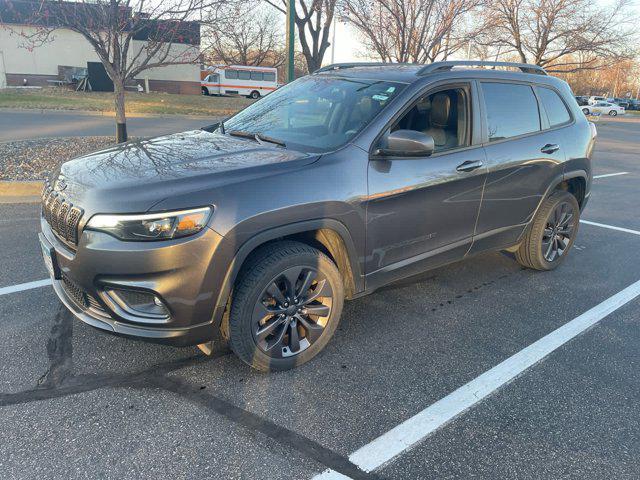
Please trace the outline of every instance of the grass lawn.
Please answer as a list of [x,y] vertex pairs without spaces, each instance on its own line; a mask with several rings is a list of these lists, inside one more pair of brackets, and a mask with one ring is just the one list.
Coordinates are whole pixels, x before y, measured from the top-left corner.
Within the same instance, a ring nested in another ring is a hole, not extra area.
[[[241,97],[208,97],[200,95],[185,95],[175,94],[126,92],[126,108],[127,114],[177,114],[194,115],[198,114],[216,116],[229,115],[252,103],[252,100]],[[65,88],[53,87],[38,89],[10,89],[0,90],[0,108],[46,109],[114,112],[113,94],[105,92],[76,92]]]

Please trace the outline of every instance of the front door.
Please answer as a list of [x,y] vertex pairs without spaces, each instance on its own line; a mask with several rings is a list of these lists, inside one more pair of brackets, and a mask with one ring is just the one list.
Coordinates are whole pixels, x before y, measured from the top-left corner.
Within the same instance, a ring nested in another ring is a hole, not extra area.
[[374,288],[385,283],[421,272],[430,267],[463,257],[470,247],[480,205],[486,172],[484,165],[484,151],[480,145],[471,146],[471,97],[473,93],[471,85],[463,83],[430,90],[416,102],[387,130],[386,134],[399,129],[420,131],[434,137],[435,152],[429,157],[397,157],[371,158],[368,169],[367,232],[367,288]]

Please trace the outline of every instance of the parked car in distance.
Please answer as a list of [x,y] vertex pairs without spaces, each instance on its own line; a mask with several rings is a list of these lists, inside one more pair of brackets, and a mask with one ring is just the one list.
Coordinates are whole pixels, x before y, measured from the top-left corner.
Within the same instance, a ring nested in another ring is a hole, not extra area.
[[596,113],[597,114],[606,114],[610,116],[625,115],[625,108],[618,105],[614,103],[604,102],[599,102],[595,104],[583,107],[581,107],[584,114],[587,115]]
[[602,96],[591,96],[590,98],[589,96],[588,103],[590,105],[594,105],[595,103],[602,102],[606,102],[608,101],[606,97]]
[[628,107],[625,108],[628,110],[632,110],[636,111],[640,110],[640,101],[636,99],[631,99],[630,98]]
[[584,96],[575,96],[574,98],[579,106],[584,106],[589,104],[588,99],[588,97]]
[[241,95],[253,99],[257,99],[277,89],[277,68],[266,67],[233,65],[228,66],[215,66],[207,68],[210,73],[201,81],[201,89],[203,95]]
[[[196,345],[209,353],[225,341],[242,361],[260,370],[285,370],[309,361],[323,349],[337,329],[345,299],[359,298],[393,282],[487,251],[508,250],[525,268],[554,270],[568,257],[577,234],[581,214],[590,197],[592,178],[591,157],[596,137],[595,127],[581,112],[568,85],[535,65],[498,62],[450,61],[426,65],[372,64],[335,64],[290,83],[221,122],[199,130],[131,142],[64,163],[43,190],[40,244],[57,297],[81,321],[112,333],[175,345]],[[381,336],[402,326],[402,305],[394,305]]]

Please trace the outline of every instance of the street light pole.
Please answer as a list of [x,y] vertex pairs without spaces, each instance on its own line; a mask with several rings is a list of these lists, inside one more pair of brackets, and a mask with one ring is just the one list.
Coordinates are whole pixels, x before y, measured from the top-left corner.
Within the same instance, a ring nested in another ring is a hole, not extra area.
[[295,24],[294,20],[295,14],[295,0],[288,0],[287,5],[287,21],[286,38],[287,60],[287,82],[290,82],[294,80],[294,56],[295,34]]

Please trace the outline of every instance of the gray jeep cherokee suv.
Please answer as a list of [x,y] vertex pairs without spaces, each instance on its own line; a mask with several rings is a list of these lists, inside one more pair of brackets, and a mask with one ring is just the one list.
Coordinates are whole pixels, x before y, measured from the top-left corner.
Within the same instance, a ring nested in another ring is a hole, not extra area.
[[[553,270],[567,257],[577,233],[580,213],[589,197],[592,178],[590,158],[597,133],[578,108],[568,85],[532,65],[491,62],[440,62],[425,66],[390,64],[336,64],[290,83],[221,123],[198,130],[128,143],[67,162],[44,189],[40,240],[56,293],[77,318],[97,328],[123,335],[179,345],[197,345],[209,352],[214,342],[226,341],[244,362],[264,371],[286,369],[304,363],[318,354],[331,338],[339,322],[344,300],[365,295],[388,283],[482,252],[501,249],[511,251],[522,265],[539,270]],[[473,67],[500,66],[499,70]]]

